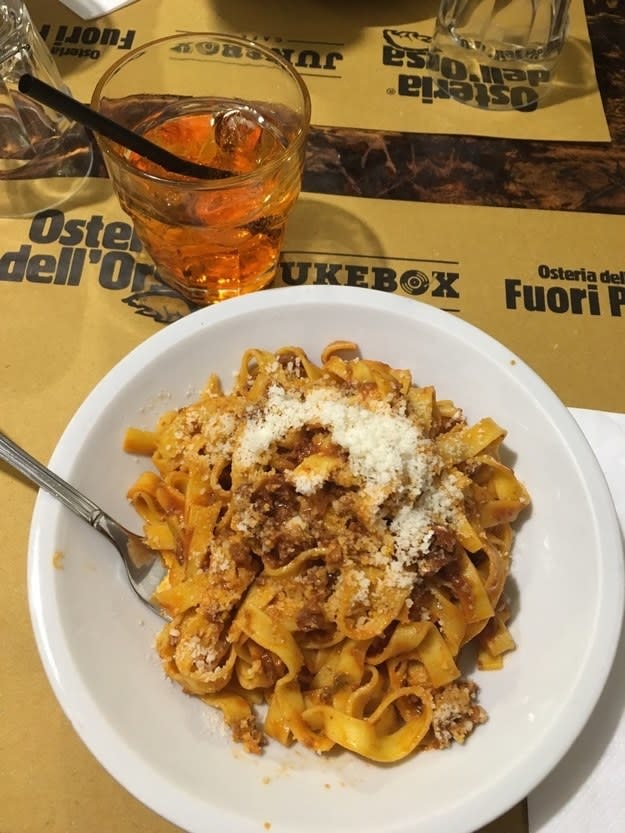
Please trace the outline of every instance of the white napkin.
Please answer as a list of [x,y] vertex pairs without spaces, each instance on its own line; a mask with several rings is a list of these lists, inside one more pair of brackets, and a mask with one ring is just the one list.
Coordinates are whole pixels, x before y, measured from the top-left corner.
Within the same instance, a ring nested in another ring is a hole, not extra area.
[[59,0],[72,11],[82,18],[88,20],[103,16],[135,1],[136,0]]
[[[613,668],[603,693],[587,725],[562,761],[528,798],[529,833],[624,833],[625,823],[625,631],[621,636]],[[622,533],[625,539],[625,415],[577,409],[570,409],[594,450],[608,482],[619,518]]]

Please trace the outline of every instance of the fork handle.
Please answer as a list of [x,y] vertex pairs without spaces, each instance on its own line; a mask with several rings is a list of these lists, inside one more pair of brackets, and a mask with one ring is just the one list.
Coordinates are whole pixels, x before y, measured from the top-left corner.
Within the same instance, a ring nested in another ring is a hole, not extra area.
[[19,472],[31,482],[43,489],[58,499],[69,509],[92,526],[96,525],[100,519],[105,514],[100,507],[46,467],[8,437],[0,430],[0,459]]

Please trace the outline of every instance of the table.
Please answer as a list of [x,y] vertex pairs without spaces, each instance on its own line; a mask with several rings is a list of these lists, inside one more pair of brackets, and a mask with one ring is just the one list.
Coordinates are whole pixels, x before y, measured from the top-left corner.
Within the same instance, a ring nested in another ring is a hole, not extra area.
[[[300,213],[286,244],[278,284],[297,282],[302,262],[318,262],[317,279],[346,281],[345,271],[327,271],[338,256],[342,233],[354,240],[352,254],[372,258],[376,246],[397,274],[407,258],[455,263],[461,275],[458,296],[424,296],[422,300],[451,308],[499,338],[534,365],[568,405],[625,412],[619,337],[625,312],[625,268],[622,245],[625,224],[625,23],[618,0],[586,0],[585,4],[597,78],[612,141],[558,141],[312,126]],[[0,833],[68,833],[72,830],[171,833],[176,829],[134,800],[101,769],[63,716],[48,686],[31,636],[25,592],[24,559],[35,492],[0,469],[0,486],[4,507],[2,526],[8,549],[2,560],[2,683],[0,694]],[[126,351],[187,309],[181,306],[139,308],[147,303],[140,279],[121,287],[122,271],[111,273],[108,287],[87,257],[81,272],[76,265],[76,292],[67,285],[71,268],[57,287],[0,280],[5,320],[1,336],[3,393],[2,426],[43,460],[48,458],[67,421],[91,387]],[[101,159],[97,155],[83,216],[109,218],[112,202]],[[525,833],[528,827],[523,804],[488,826],[482,833]],[[335,229],[321,228],[318,247],[305,239],[302,230],[321,205],[331,215]],[[577,312],[571,287],[581,287],[580,275],[596,272],[598,314],[586,295]],[[77,84],[89,55],[55,55],[71,86]],[[20,234],[33,227],[0,220],[4,251],[15,251]],[[148,9],[147,0],[96,23],[101,31]],[[407,13],[408,3],[388,8],[389,25],[396,25]],[[33,0],[32,11],[39,25],[46,25],[47,4]],[[74,26],[91,27],[67,12],[68,38]],[[392,235],[372,234],[386,223],[395,227]],[[162,0],[156,7],[162,17],[173,10]],[[544,287],[544,310],[530,308],[540,306],[539,287]],[[375,24],[385,25],[384,12],[377,10]],[[350,15],[358,15],[358,4],[347,4]],[[121,38],[129,36],[130,28],[121,24]],[[223,3],[214,2],[219,13],[228,13]],[[243,2],[243,12],[259,14]]]

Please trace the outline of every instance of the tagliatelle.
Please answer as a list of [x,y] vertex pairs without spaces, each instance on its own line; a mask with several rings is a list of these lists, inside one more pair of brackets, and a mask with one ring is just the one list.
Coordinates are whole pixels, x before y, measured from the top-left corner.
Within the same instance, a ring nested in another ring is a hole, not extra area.
[[505,431],[488,417],[470,426],[453,402],[437,399],[434,387],[414,385],[410,372],[356,356],[355,344],[337,341],[326,348],[317,366],[296,346],[273,352],[251,349],[244,354],[233,388],[228,394],[213,375],[196,403],[164,415],[153,432],[129,428],[124,447],[131,453],[150,454],[157,471],[143,473],[127,494],[143,520],[147,544],[161,553],[169,571],[155,597],[172,618],[156,640],[166,673],[190,694],[221,710],[236,740],[258,753],[267,735],[286,745],[296,741],[320,753],[341,746],[373,761],[394,762],[419,749],[445,747],[468,736],[487,716],[476,700],[476,684],[462,677],[456,661],[463,647],[474,642],[481,668],[500,668],[504,654],[514,648],[503,591],[510,568],[511,524],[530,501],[525,488],[498,456]]

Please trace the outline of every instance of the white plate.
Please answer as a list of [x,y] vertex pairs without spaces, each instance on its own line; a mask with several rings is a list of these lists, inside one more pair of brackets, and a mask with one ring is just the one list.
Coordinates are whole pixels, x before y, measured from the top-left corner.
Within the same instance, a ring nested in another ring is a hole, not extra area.
[[[510,587],[517,611],[511,628],[519,647],[499,672],[475,674],[490,721],[476,730],[464,747],[428,752],[394,766],[374,766],[346,753],[324,758],[297,747],[286,750],[273,741],[262,757],[248,755],[221,731],[212,711],[165,679],[152,646],[159,623],[132,594],[113,550],[100,536],[45,494],[37,497],[29,553],[29,597],[34,628],[43,663],[57,697],[78,733],[99,761],[127,789],[155,811],[192,833],[320,833],[471,833],[521,800],[561,758],[585,723],[602,689],[615,652],[623,605],[623,568],[620,538],[611,499],[596,460],[570,413],[544,383],[509,350],[458,318],[417,302],[357,288],[301,287],[264,291],[191,314],[147,340],[116,366],[92,392],[71,421],[52,456],[51,466],[133,529],[139,525],[125,499],[126,489],[146,463],[121,452],[121,440],[127,425],[151,426],[159,412],[188,403],[212,370],[220,374],[227,388],[245,347],[276,348],[285,344],[300,344],[317,360],[324,344],[341,337],[359,342],[365,356],[412,369],[417,384],[434,384],[441,397],[454,399],[472,421],[488,414],[508,429],[507,441],[517,473],[532,494],[533,507],[516,538]],[[54,551],[64,553],[64,570],[52,568]]]

